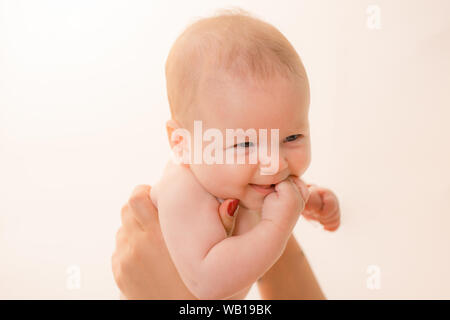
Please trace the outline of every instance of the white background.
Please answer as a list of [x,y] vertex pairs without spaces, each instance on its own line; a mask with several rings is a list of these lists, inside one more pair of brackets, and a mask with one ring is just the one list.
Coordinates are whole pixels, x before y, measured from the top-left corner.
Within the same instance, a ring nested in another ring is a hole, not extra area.
[[[112,276],[110,260],[120,219],[120,209],[136,184],[156,182],[169,152],[164,126],[169,114],[165,89],[164,64],[171,44],[187,24],[197,18],[214,13],[216,9],[238,6],[275,25],[287,36],[302,57],[311,82],[312,163],[304,179],[330,188],[339,196],[342,212],[342,225],[336,233],[328,233],[300,219],[295,232],[327,297],[333,299],[450,298],[450,256],[448,227],[450,223],[450,125],[450,2],[445,0],[321,1],[169,1],[0,1],[0,298],[117,299],[118,292]],[[381,29],[372,29],[367,26],[369,4],[380,7]],[[379,290],[367,287],[369,265],[375,265],[379,271]],[[80,271],[80,288],[70,288],[71,266]],[[259,299],[255,286],[247,298]]]

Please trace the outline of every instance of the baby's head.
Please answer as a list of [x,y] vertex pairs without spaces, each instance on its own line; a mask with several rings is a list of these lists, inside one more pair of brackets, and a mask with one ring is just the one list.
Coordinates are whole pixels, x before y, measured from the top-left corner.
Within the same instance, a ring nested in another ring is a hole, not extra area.
[[[240,11],[230,12],[200,20],[191,25],[178,37],[169,54],[166,64],[166,76],[168,97],[172,119],[167,122],[167,128],[172,147],[179,146],[183,139],[170,139],[175,129],[182,128],[187,129],[191,134],[191,142],[185,141],[194,151],[194,120],[201,120],[202,132],[214,128],[217,132],[222,133],[223,140],[218,144],[225,154],[234,148],[245,154],[245,164],[235,163],[194,163],[194,152],[191,152],[190,168],[203,187],[212,194],[223,199],[233,198],[240,199],[240,205],[247,208],[257,210],[261,208],[265,196],[274,190],[270,185],[276,184],[290,176],[301,176],[310,164],[310,140],[308,114],[309,108],[309,85],[306,73],[298,54],[286,38],[273,26]],[[278,164],[276,170],[269,175],[263,173],[261,162],[249,163],[249,155],[256,150],[262,142],[259,129],[267,129],[267,151],[270,156],[272,151],[276,149]],[[226,140],[226,129],[254,129],[257,134],[257,141],[255,146],[248,137],[244,137],[245,144]],[[278,150],[271,145],[271,129],[278,129],[279,137],[276,144]],[[201,154],[209,146],[204,136]]]

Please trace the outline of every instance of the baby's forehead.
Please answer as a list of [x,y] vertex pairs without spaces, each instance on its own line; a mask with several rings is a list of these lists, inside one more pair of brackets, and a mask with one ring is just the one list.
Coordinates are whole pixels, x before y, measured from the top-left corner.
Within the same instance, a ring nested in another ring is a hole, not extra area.
[[[296,51],[285,37],[274,27],[260,20],[239,15],[227,15],[201,20],[187,28],[185,32],[179,37],[170,52],[166,64],[167,91],[172,114],[177,118],[192,117],[200,111],[205,111],[210,115],[213,108],[219,108],[231,99],[237,100],[242,99],[252,100],[257,97],[261,90],[272,91],[276,94],[280,89],[265,85],[279,75],[288,78],[295,78],[302,79],[308,88],[307,77],[302,63]],[[242,95],[242,91],[255,94]],[[200,104],[207,100],[206,106]]]
[[207,75],[201,83],[195,105],[197,118],[205,120],[206,125],[221,128],[259,128],[304,127],[308,125],[309,94],[308,87],[293,79],[285,78],[279,75],[269,79],[239,78],[228,74],[216,73]]
[[293,76],[279,73],[275,73],[268,77],[259,77],[258,75],[246,74],[238,74],[220,67],[207,67],[199,78],[198,83],[197,92],[198,98],[205,97],[226,98],[230,98],[230,95],[246,95],[250,97],[258,93],[275,96],[283,94],[292,94],[296,95],[300,94],[309,98],[309,84],[306,78],[300,78]]
[[309,87],[307,82],[292,76],[287,76],[279,74],[275,74],[268,78],[264,78],[249,74],[236,74],[229,71],[220,69],[220,67],[213,68],[213,69],[203,73],[199,78],[197,90],[198,97],[207,96],[213,94],[222,96],[244,91],[250,92],[267,91],[284,90],[289,87],[296,91],[300,90],[305,94],[309,95]]

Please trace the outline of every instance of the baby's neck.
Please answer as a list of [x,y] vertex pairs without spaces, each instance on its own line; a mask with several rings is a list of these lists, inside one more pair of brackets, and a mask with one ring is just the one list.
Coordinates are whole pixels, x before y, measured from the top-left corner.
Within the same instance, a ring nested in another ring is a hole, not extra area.
[[240,206],[237,213],[233,235],[238,235],[243,234],[249,231],[261,221],[261,214],[259,210],[250,209],[243,206]]
[[248,208],[244,206],[240,205],[239,208],[239,213],[246,214],[252,214],[256,215],[261,216],[261,209],[254,209]]

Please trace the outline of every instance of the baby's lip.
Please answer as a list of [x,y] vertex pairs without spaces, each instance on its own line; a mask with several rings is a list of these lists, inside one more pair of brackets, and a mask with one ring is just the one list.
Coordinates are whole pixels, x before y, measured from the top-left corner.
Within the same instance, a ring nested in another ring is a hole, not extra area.
[[270,185],[248,184],[254,190],[261,194],[266,195],[275,191],[274,184]]
[[279,183],[283,181],[288,178],[288,175],[284,175],[278,178],[281,178],[279,179],[274,181],[273,183],[269,184],[263,184],[249,183],[249,185],[255,186],[263,188],[272,188]]
[[263,188],[271,188],[275,186],[275,184],[254,184],[250,183],[250,185],[251,185]]

